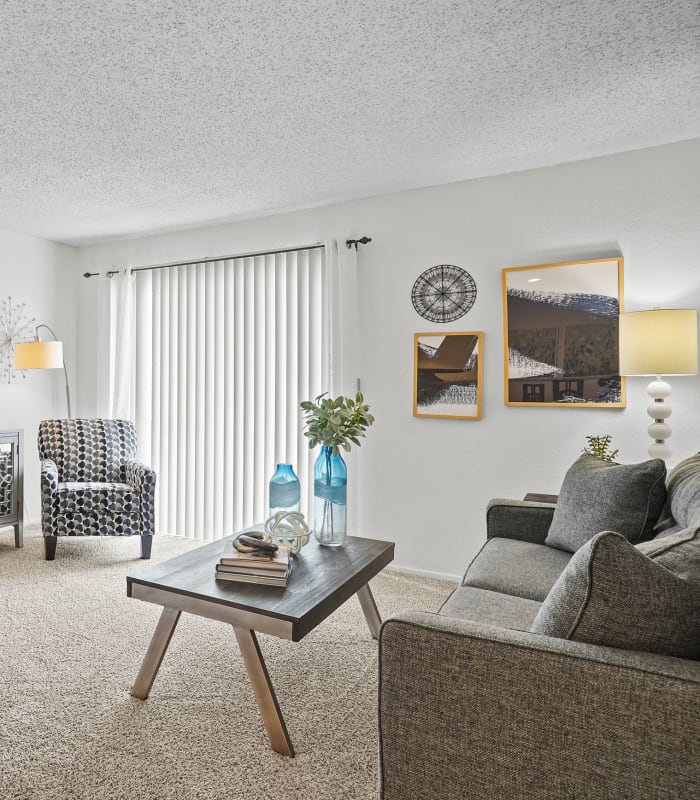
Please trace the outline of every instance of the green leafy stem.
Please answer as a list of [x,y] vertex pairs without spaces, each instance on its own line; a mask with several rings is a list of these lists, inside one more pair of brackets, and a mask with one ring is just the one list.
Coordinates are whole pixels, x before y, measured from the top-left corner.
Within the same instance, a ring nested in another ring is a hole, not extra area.
[[612,439],[611,435],[593,435],[585,437],[589,444],[589,448],[585,448],[584,452],[594,456],[602,460],[609,462],[614,462],[619,450],[610,450],[610,444]]
[[299,404],[304,413],[304,420],[307,430],[303,433],[309,440],[309,447],[312,448],[318,445],[331,447],[333,455],[337,455],[340,448],[349,452],[352,444],[361,445],[359,439],[365,436],[366,429],[374,423],[374,418],[369,412],[369,407],[364,401],[362,393],[358,392],[354,399],[342,396],[330,399],[325,392],[312,401],[304,401]]

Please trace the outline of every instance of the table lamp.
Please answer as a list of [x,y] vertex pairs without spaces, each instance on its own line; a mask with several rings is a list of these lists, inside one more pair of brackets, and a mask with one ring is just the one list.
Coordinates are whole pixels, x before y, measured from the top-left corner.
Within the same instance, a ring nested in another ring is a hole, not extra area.
[[666,401],[672,389],[662,376],[697,374],[698,357],[697,350],[697,311],[684,309],[655,309],[643,311],[624,313],[619,316],[619,373],[624,376],[649,375],[656,377],[647,385],[647,392],[653,401],[646,410],[652,420],[647,430],[653,441],[648,450],[650,457],[667,459],[672,452],[665,441],[671,436],[671,428],[667,421],[672,411],[670,404]]
[[[61,341],[57,340],[55,335],[49,326],[41,324],[36,327],[35,340],[30,342],[17,342],[14,346],[14,368],[23,370],[30,369],[64,369],[66,396],[68,417],[72,418],[68,377],[63,354],[63,346]],[[53,341],[40,341],[39,336],[39,331],[42,327],[47,329],[53,337]]]

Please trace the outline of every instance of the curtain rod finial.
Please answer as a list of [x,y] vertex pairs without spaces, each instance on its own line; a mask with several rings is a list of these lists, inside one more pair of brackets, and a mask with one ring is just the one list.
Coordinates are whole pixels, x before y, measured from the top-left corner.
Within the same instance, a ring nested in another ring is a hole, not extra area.
[[365,236],[359,239],[350,239],[346,240],[346,244],[347,248],[350,248],[354,245],[356,252],[360,243],[364,245],[369,243],[373,240],[369,237]]

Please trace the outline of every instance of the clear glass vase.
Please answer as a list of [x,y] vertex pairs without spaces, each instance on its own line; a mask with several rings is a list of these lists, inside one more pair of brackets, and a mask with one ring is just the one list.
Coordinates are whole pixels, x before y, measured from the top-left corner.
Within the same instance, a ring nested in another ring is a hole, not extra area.
[[291,465],[282,463],[276,465],[276,470],[269,483],[269,518],[280,512],[300,511],[300,483]]
[[346,465],[340,453],[334,455],[332,446],[323,446],[314,466],[314,536],[321,545],[336,546],[342,545],[347,537],[347,470]]

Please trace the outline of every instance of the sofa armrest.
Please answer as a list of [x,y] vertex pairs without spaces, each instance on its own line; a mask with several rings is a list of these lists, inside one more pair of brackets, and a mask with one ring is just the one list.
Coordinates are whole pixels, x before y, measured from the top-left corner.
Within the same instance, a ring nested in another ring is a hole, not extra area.
[[568,798],[648,800],[653,797],[694,798],[700,785],[700,763],[696,757],[700,743],[700,663],[550,638],[422,612],[408,612],[389,619],[381,627],[379,653],[380,797],[385,800],[456,800],[469,796],[482,800],[535,797],[541,800]]
[[486,512],[487,532],[487,538],[501,537],[521,540],[543,545],[555,510],[554,504],[496,498],[489,501]]
[[155,526],[155,497],[156,475],[155,470],[135,460],[126,462],[121,467],[124,482],[133,487],[139,494],[139,507],[141,530],[141,535],[153,535]]

